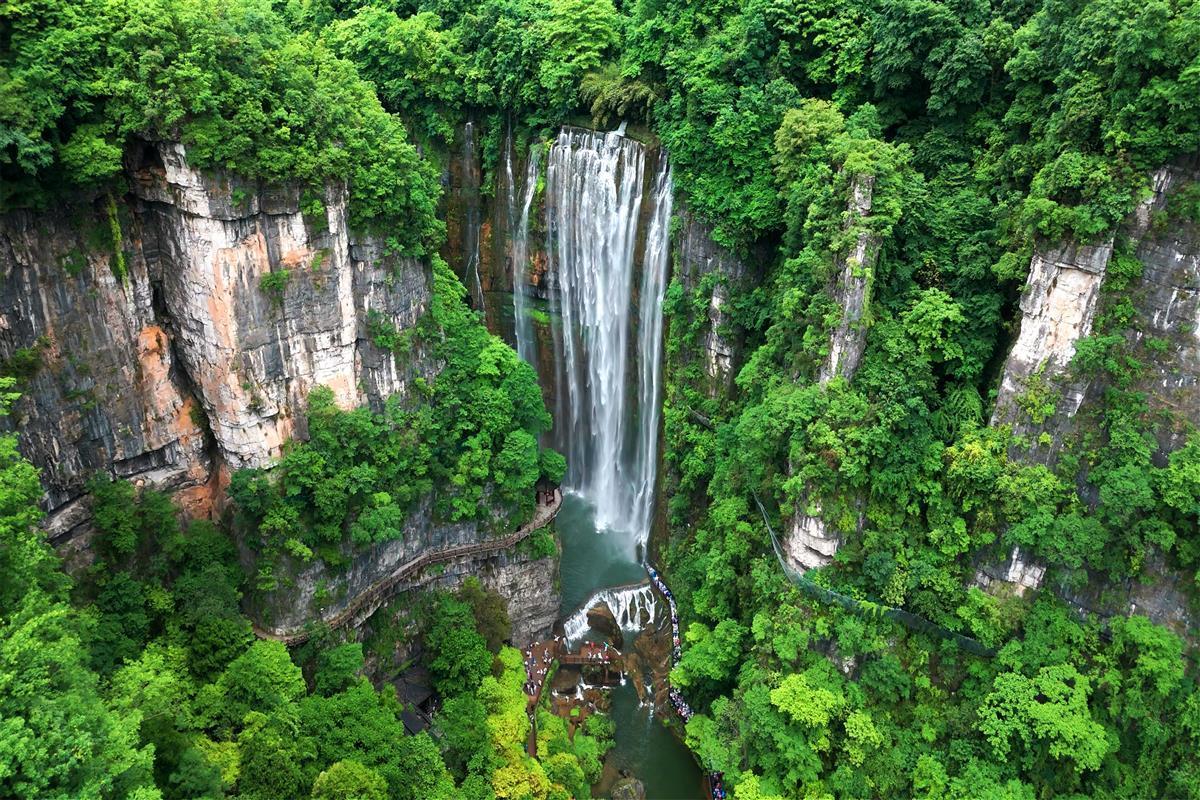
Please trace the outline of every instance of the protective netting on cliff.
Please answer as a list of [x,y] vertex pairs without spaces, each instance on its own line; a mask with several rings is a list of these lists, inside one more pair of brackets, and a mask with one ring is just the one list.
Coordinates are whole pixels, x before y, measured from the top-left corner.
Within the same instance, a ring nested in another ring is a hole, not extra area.
[[991,658],[997,654],[995,650],[970,637],[965,636],[905,610],[889,606],[885,603],[851,597],[815,583],[806,574],[792,567],[785,556],[777,535],[770,522],[767,511],[757,494],[751,493],[762,516],[764,524],[770,536],[777,559],[789,580],[804,593],[822,603],[839,605],[852,613],[873,617],[885,617],[896,621],[913,630],[942,638],[952,642],[963,650],[982,657]]

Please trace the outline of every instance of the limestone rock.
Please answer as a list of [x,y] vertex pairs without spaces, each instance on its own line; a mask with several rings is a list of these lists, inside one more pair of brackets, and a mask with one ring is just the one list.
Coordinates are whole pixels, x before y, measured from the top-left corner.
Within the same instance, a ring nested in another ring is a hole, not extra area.
[[[423,267],[413,262],[388,263],[381,243],[370,240],[350,242],[346,187],[332,184],[324,189],[324,219],[306,220],[299,208],[299,194],[279,196],[255,192],[240,206],[232,201],[232,182],[205,175],[189,167],[181,144],[168,143],[157,146],[165,170],[140,169],[133,187],[156,244],[148,260],[161,279],[161,289],[178,352],[211,421],[213,433],[224,460],[232,468],[268,465],[279,456],[283,443],[303,430],[301,420],[306,396],[317,385],[330,386],[339,405],[348,408],[404,390],[407,382],[390,357],[380,358],[366,340],[367,316],[372,313],[401,330],[412,327],[428,305],[429,282]],[[279,275],[277,291],[264,290],[263,279],[269,274]]]
[[[1032,258],[1029,277],[1020,301],[1021,321],[1018,336],[1007,358],[992,419],[992,425],[1012,423],[1015,432],[1031,438],[1043,429],[1042,408],[1035,408],[1032,418],[1027,409],[1053,403],[1052,417],[1063,424],[1078,412],[1088,385],[1071,377],[1068,368],[1077,342],[1091,332],[1100,290],[1112,251],[1112,239],[1098,245],[1078,245],[1070,242],[1055,246],[1043,243]],[[1039,460],[1050,460],[1055,442],[1051,441],[1050,451],[1041,456]],[[1052,440],[1060,440],[1062,435],[1051,435]]]
[[180,492],[179,499],[196,513],[205,515],[211,502],[213,465],[209,455],[206,418],[178,361],[173,342],[160,317],[154,285],[142,247],[143,230],[135,217],[125,234],[134,246],[124,255],[125,279],[117,277],[114,252],[93,246],[96,227],[106,223],[104,211],[86,208],[76,212],[39,215],[17,212],[0,217],[0,357],[11,366],[25,360],[18,388],[23,395],[7,422],[19,430],[21,450],[41,471],[50,540],[60,544],[86,529],[88,507],[84,484],[97,471]]
[[611,794],[612,800],[645,800],[646,796],[643,783],[630,775],[622,778],[614,784]]
[[[10,422],[20,427],[23,453],[43,471],[48,533],[61,546],[87,530],[86,480],[97,471],[171,491],[192,516],[209,516],[228,469],[272,464],[289,438],[304,434],[303,413],[308,392],[318,384],[329,385],[341,406],[380,405],[386,396],[405,393],[414,378],[433,376],[437,367],[417,349],[402,365],[368,341],[368,320],[409,330],[428,307],[431,283],[427,268],[417,261],[387,255],[383,241],[350,234],[345,187],[334,183],[324,188],[324,216],[314,220],[301,213],[298,186],[264,186],[225,173],[194,170],[181,144],[140,142],[126,156],[129,196],[40,213],[15,212],[0,217],[0,359],[23,364],[22,397]],[[273,274],[276,289],[264,290],[263,278]],[[121,234],[114,244],[110,210]]]
[[715,276],[702,328],[701,341],[704,372],[708,380],[707,393],[711,396],[719,396],[731,390],[736,365],[740,360],[740,344],[728,329],[729,319],[725,307],[730,297],[730,285],[740,283],[748,274],[747,266],[736,255],[713,240],[711,228],[700,221],[680,201],[676,202],[681,222],[675,258],[677,276],[686,292],[690,293],[698,289],[707,276]]
[[840,544],[840,537],[834,532],[830,531],[819,513],[812,515],[800,511],[793,517],[792,524],[782,544],[785,555],[791,565],[800,572],[828,565],[832,560]]
[[[858,369],[866,344],[867,312],[872,276],[880,245],[879,237],[865,227],[856,237],[854,247],[850,254],[839,258],[835,266],[835,277],[829,293],[842,312],[838,326],[830,334],[828,355],[819,372],[818,380],[823,386],[835,377],[851,380]],[[874,175],[855,175],[851,183],[851,196],[847,205],[847,228],[870,216],[873,196]]]

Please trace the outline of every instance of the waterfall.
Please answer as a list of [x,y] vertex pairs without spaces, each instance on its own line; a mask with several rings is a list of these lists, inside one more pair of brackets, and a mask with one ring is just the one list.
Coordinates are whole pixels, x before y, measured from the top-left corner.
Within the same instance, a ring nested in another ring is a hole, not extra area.
[[[547,212],[549,224],[551,268],[558,280],[557,306],[563,320],[562,367],[566,396],[565,442],[569,466],[568,484],[594,504],[598,528],[630,532],[639,546],[648,538],[655,475],[662,330],[661,302],[666,271],[671,194],[670,171],[663,158],[654,178],[651,220],[646,231],[639,305],[634,292],[636,251],[643,200],[645,148],[617,132],[603,133],[565,128],[550,149],[547,172]],[[631,361],[629,344],[637,327],[637,357]],[[630,370],[638,368],[636,382]]]
[[583,605],[564,621],[564,633],[569,645],[573,646],[580,641],[589,629],[587,618],[588,611],[598,605],[606,605],[612,613],[618,625],[624,633],[631,637],[636,636],[646,624],[654,620],[657,610],[657,599],[650,585],[643,585],[601,590],[588,599]]
[[479,271],[480,265],[479,250],[481,221],[479,203],[480,177],[476,168],[474,128],[473,122],[466,122],[464,126],[463,149],[462,186],[465,203],[465,214],[463,236],[463,247],[466,260],[465,280],[467,280],[474,308],[478,310],[484,310],[484,295]]
[[[536,189],[539,163],[540,147],[535,143],[529,147],[519,216],[511,227],[511,257],[512,261],[515,328],[518,353],[522,359],[533,365],[536,358],[533,326],[527,310],[528,273],[529,261],[528,247],[529,217]],[[506,165],[510,211],[515,209],[515,188],[512,166],[512,149],[510,140],[506,153]]]
[[651,526],[656,474],[658,432],[659,428],[663,323],[662,307],[669,261],[669,230],[673,201],[672,177],[667,158],[659,158],[653,189],[653,212],[646,238],[640,291],[639,328],[639,421],[633,473],[635,495],[632,509],[634,516],[634,530],[641,533],[643,544]]

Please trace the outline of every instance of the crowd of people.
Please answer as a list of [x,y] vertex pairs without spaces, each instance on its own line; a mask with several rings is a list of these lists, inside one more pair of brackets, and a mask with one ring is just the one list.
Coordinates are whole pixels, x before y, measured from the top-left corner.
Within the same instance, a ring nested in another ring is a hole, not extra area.
[[[672,667],[677,666],[681,658],[681,642],[678,615],[673,595],[655,568],[647,564],[646,568],[653,584],[667,600],[670,610],[672,629]],[[674,709],[685,724],[691,719],[694,713],[680,692],[675,687],[670,687],[668,695]],[[723,772],[713,772],[708,775],[712,800],[725,800],[727,795],[723,785]]]
[[583,649],[587,654],[588,661],[604,662],[608,662],[611,658],[608,650],[613,649],[615,653],[615,648],[611,648],[611,645],[607,641],[602,643],[601,647],[589,646],[585,644]]
[[532,645],[526,648],[523,655],[527,677],[524,687],[526,694],[535,701],[538,697],[542,684],[553,660],[556,652],[560,649],[562,636],[555,636],[552,643],[536,648]]

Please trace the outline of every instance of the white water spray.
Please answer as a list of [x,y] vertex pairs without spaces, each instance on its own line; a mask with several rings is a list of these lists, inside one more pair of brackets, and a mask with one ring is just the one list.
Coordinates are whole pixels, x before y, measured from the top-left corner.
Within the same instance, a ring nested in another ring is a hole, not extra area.
[[[634,294],[635,254],[643,200],[645,148],[617,132],[604,133],[564,128],[550,150],[547,174],[547,200],[552,268],[558,279],[557,305],[563,319],[562,358],[567,410],[565,424],[570,486],[594,504],[597,528],[629,532],[638,546],[648,538],[653,501],[656,462],[662,328],[662,297],[666,274],[671,195],[671,175],[664,158],[653,180],[651,219],[646,231],[640,292]],[[637,327],[637,352],[632,364],[628,345]],[[634,363],[638,369],[636,397],[630,389]]]
[[630,637],[636,636],[643,629],[644,625],[654,620],[657,610],[657,599],[649,584],[638,586],[601,590],[593,595],[573,614],[564,621],[564,633],[569,645],[573,646],[579,642],[589,629],[587,618],[588,611],[598,605],[606,605],[612,613],[623,633]]
[[663,329],[662,307],[669,263],[669,227],[673,203],[672,174],[667,160],[664,156],[659,161],[653,188],[653,213],[646,237],[640,293],[639,334],[639,421],[633,473],[634,482],[633,529],[639,533],[639,543],[644,545],[651,526],[655,486],[661,395],[661,372]]
[[[529,263],[528,240],[530,212],[536,190],[540,155],[540,144],[534,143],[529,148],[519,216],[511,226],[511,249],[515,326],[518,353],[522,359],[533,365],[536,357],[533,325],[527,309],[529,285],[528,274]],[[512,168],[512,150],[510,141],[506,159],[510,211],[515,209],[515,187]]]
[[466,122],[464,128],[462,185],[467,197],[464,225],[463,244],[466,263],[466,276],[469,281],[473,304],[477,310],[484,310],[484,295],[479,271],[480,265],[479,250],[481,222],[479,208],[480,177],[476,168],[474,126],[473,122]]

